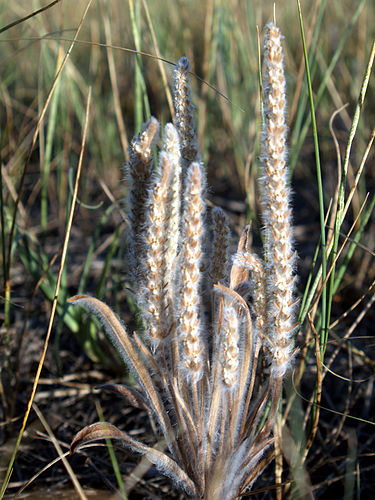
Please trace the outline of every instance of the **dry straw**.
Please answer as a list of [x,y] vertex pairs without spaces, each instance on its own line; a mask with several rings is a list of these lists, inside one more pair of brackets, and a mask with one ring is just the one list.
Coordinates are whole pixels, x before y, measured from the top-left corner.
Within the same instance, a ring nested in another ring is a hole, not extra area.
[[93,441],[109,437],[126,447],[144,455],[191,496],[198,499],[227,500],[238,498],[247,491],[274,456],[272,430],[279,405],[282,380],[292,358],[293,306],[293,251],[287,167],[285,108],[285,84],[280,32],[273,23],[266,28],[264,55],[264,118],[261,189],[264,232],[264,259],[254,254],[250,246],[249,227],[245,228],[234,257],[229,258],[230,233],[227,218],[219,208],[211,211],[211,231],[206,227],[205,186],[205,171],[198,152],[189,84],[189,61],[184,57],[180,61],[174,74],[176,122],[165,127],[163,142],[157,165],[153,166],[151,149],[157,138],[159,125],[153,117],[146,126],[143,133],[132,142],[128,169],[130,183],[131,229],[130,239],[132,275],[138,283],[137,300],[145,324],[144,339],[128,334],[124,326],[107,305],[90,296],[74,296],[69,303],[88,307],[99,317],[108,335],[134,374],[141,388],[140,392],[133,388],[115,387],[133,405],[147,409],[163,434],[167,445],[165,454],[147,446],[107,423],[95,423],[76,434],[71,447],[72,452]]

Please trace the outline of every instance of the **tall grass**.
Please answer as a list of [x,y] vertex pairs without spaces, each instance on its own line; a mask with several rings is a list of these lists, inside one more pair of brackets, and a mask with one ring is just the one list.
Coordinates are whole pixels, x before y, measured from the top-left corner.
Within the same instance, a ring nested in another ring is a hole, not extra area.
[[[74,308],[65,309],[65,300],[73,290],[86,291],[116,305],[117,312],[135,308],[124,288],[131,286],[130,276],[124,276],[118,263],[124,259],[124,242],[118,247],[120,228],[126,229],[117,200],[127,194],[119,166],[125,160],[128,140],[148,116],[147,93],[151,112],[165,124],[170,115],[167,85],[173,66],[164,65],[164,77],[157,62],[146,57],[138,58],[121,50],[128,47],[159,54],[175,63],[183,53],[191,59],[192,71],[217,88],[219,93],[192,77],[192,97],[196,105],[198,146],[208,170],[209,197],[226,210],[237,233],[251,217],[255,247],[260,247],[261,231],[259,198],[256,186],[260,167],[261,125],[256,27],[262,29],[273,16],[273,4],[258,2],[239,4],[219,1],[182,3],[135,2],[132,16],[132,2],[93,2],[86,16],[78,38],[51,95],[52,85],[80,21],[87,2],[76,2],[74,9],[65,1],[1,33],[0,47],[2,64],[1,93],[1,238],[3,321],[1,340],[4,351],[1,394],[8,439],[14,434],[8,421],[25,410],[15,398],[24,379],[24,367],[18,361],[33,332],[33,318],[38,312],[41,324],[47,324],[50,309],[41,305],[53,303],[58,274],[59,257],[72,195],[69,185],[69,170],[78,163],[88,90],[92,86],[92,106],[79,199],[82,203],[78,213],[80,246],[72,241],[57,303],[58,318],[57,332],[72,331],[93,361],[111,364],[102,352],[97,326]],[[362,440],[365,423],[357,424],[359,437],[354,468],[358,482],[353,487],[343,459],[334,472],[330,467],[325,442],[331,439],[343,456],[348,417],[369,418],[372,401],[363,395],[370,392],[370,382],[354,383],[372,373],[373,367],[366,324],[373,300],[374,171],[371,167],[374,106],[368,97],[374,90],[371,74],[374,5],[370,2],[344,3],[323,1],[302,6],[311,89],[309,94],[296,4],[290,2],[281,10],[276,7],[277,22],[285,34],[284,46],[289,100],[290,160],[294,207],[295,243],[298,250],[298,293],[301,297],[299,319],[301,326],[296,342],[301,352],[295,363],[293,385],[287,385],[283,397],[288,400],[274,432],[277,437],[276,482],[294,480],[277,488],[277,495],[298,495],[297,490],[305,487],[309,470],[318,492],[328,491],[346,477],[342,487],[366,490],[366,472],[359,485],[363,464],[358,456],[367,452]],[[1,27],[29,14],[27,5],[2,3]],[[313,139],[318,139],[322,181],[320,188],[316,189]],[[319,464],[319,453],[327,479],[319,482],[313,471]],[[311,130],[310,105],[315,104],[316,130]],[[330,117],[340,108],[332,123],[337,145],[329,132]],[[60,360],[63,347],[56,340],[55,357]],[[336,398],[336,383],[346,397]],[[336,370],[350,381],[333,378]],[[327,237],[324,251],[319,234]],[[43,5],[34,1],[33,9]],[[325,259],[326,273],[320,263]],[[319,407],[329,408],[321,414]]]

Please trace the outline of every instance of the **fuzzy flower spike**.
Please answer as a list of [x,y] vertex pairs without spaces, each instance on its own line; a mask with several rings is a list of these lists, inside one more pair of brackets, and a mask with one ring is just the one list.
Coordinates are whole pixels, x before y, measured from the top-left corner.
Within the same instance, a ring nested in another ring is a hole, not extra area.
[[271,22],[267,27],[264,49],[264,126],[262,144],[263,178],[261,183],[263,187],[262,200],[265,237],[266,282],[268,309],[268,317],[267,334],[272,367],[272,376],[277,377],[282,377],[290,363],[292,353],[291,338],[294,326],[293,317],[293,288],[294,278],[293,274],[294,256],[292,248],[292,237],[290,199],[290,190],[288,186],[287,153],[287,127],[285,118],[286,108],[286,88],[280,30]]

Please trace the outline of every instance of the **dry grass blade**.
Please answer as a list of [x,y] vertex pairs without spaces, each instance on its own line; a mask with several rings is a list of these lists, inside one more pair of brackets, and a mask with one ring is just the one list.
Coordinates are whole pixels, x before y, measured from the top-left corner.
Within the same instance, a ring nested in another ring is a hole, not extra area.
[[114,107],[120,135],[123,152],[125,157],[126,161],[129,161],[128,144],[128,140],[123,116],[121,110],[119,90],[118,85],[116,73],[115,63],[111,46],[111,31],[108,16],[103,15],[107,49],[107,56],[112,89],[113,89]]
[[58,442],[51,429],[37,405],[33,402],[33,408],[42,423],[59,455],[59,457],[62,461],[67,471],[76,491],[78,495],[81,500],[87,500],[87,497],[84,492],[80,484],[69,463],[66,458],[66,454],[64,454]]
[[18,20],[11,23],[0,29],[0,33],[2,33],[17,25],[22,23],[33,17],[38,15],[43,12],[51,8],[63,0],[54,0],[54,1],[45,6]]
[[62,460],[62,456],[65,457],[69,456],[69,451],[64,453],[63,454],[63,455],[56,458],[40,470],[23,485],[17,492],[14,498],[18,498],[37,478],[54,465]]
[[154,48],[156,53],[156,58],[158,62],[159,69],[163,83],[163,85],[172,119],[174,119],[174,112],[173,101],[171,93],[168,84],[166,73],[163,64],[164,60],[161,58],[159,49],[151,18],[147,4],[146,0],[142,0],[142,4],[146,14],[147,22],[149,26]]

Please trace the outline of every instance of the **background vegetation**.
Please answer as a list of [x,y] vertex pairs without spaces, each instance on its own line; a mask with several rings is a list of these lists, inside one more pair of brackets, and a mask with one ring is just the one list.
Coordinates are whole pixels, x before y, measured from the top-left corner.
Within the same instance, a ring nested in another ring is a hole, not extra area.
[[[254,230],[254,245],[258,247],[256,178],[259,161],[260,115],[259,62],[257,35],[273,17],[273,2],[219,0],[174,2],[117,0],[61,0],[49,9],[0,33],[1,255],[0,407],[1,475],[5,474],[14,450],[38,368],[44,366],[18,453],[7,493],[13,495],[58,455],[42,423],[43,415],[65,452],[76,430],[98,419],[99,403],[94,386],[127,376],[102,338],[99,327],[84,314],[66,308],[66,297],[84,291],[110,302],[130,328],[138,326],[128,288],[132,288],[126,270],[126,185],[121,168],[127,156],[128,143],[151,113],[165,123],[172,118],[169,91],[173,66],[182,54],[189,57],[196,77],[192,79],[200,145],[208,170],[209,200],[225,209],[237,234],[251,218]],[[311,322],[306,314],[297,341],[304,366],[291,380],[285,395],[290,403],[288,428],[301,431],[290,436],[291,450],[310,450],[304,463],[284,451],[285,461],[270,466],[259,488],[267,488],[258,498],[298,496],[298,491],[288,484],[298,484],[298,473],[318,498],[372,498],[374,465],[373,396],[375,362],[372,337],[374,329],[375,221],[373,214],[375,175],[373,148],[364,156],[374,131],[374,79],[372,75],[361,112],[347,170],[345,198],[356,184],[348,213],[340,229],[338,246],[353,228],[327,291],[329,311],[322,310],[323,300],[309,303]],[[323,195],[325,215],[335,199],[351,126],[375,35],[375,4],[369,0],[302,2],[302,7],[315,107],[323,185],[319,191],[300,28],[296,2],[290,0],[276,3],[276,21],[285,36],[286,73],[288,78],[291,180],[294,192],[295,243],[298,254],[299,293],[309,291],[321,261],[321,253],[313,259],[321,236],[319,194]],[[109,457],[96,451],[69,460],[81,484],[94,490],[118,487]],[[123,406],[112,396],[100,399],[106,419],[153,443],[153,436],[145,414]],[[85,122],[87,129],[77,205],[57,302],[57,314],[49,338],[48,331],[79,159]],[[150,468],[134,487],[131,498],[178,498],[179,492],[171,492],[168,483]],[[25,491],[64,491],[72,483],[60,462],[41,474]],[[49,4],[45,1],[11,2],[1,0],[0,26],[4,27]],[[117,454],[128,491],[138,457]],[[171,63],[125,51],[129,48],[160,56]],[[329,326],[328,343],[314,344],[318,337],[324,342],[324,321]],[[354,179],[363,159],[365,167],[357,185]],[[309,403],[316,401],[321,386],[320,412]],[[87,100],[91,91],[89,117],[85,120]],[[335,221],[327,215],[327,234]],[[282,479],[285,488],[271,488]],[[330,120],[339,108],[330,129]]]

